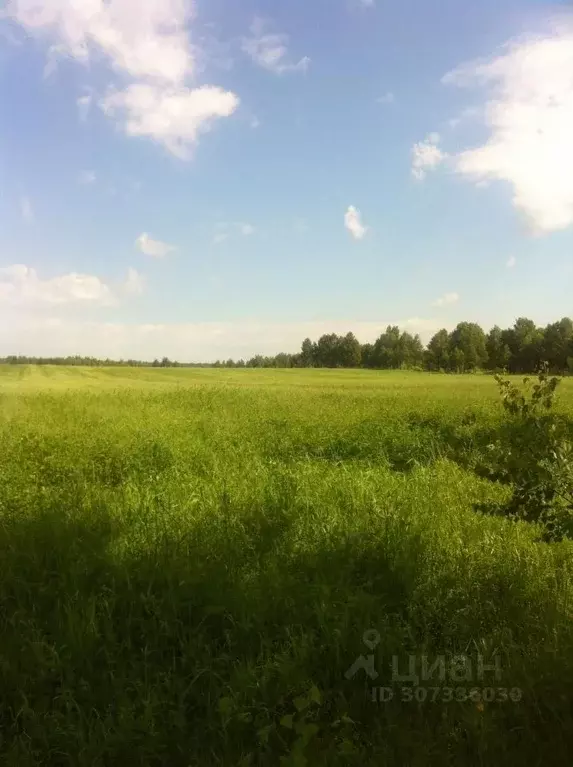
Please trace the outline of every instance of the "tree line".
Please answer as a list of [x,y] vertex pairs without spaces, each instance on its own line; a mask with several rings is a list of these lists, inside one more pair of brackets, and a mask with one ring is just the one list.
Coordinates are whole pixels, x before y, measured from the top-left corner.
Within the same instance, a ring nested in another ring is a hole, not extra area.
[[394,326],[390,326],[372,343],[361,344],[352,332],[345,335],[325,334],[316,341],[306,338],[297,354],[282,353],[272,356],[257,355],[247,360],[218,360],[213,363],[185,363],[173,361],[166,357],[149,362],[134,360],[101,360],[91,357],[41,357],[11,356],[0,359],[2,364],[41,364],[64,365],[167,367],[292,368],[352,368],[424,370],[460,373],[480,370],[497,371],[505,370],[511,373],[534,373],[546,362],[551,371],[557,373],[573,373],[573,321],[566,317],[540,328],[530,319],[519,317],[511,328],[502,329],[496,325],[486,334],[478,323],[461,322],[451,331],[440,329],[424,347],[418,335],[413,335]]
[[[396,326],[388,326],[374,343],[361,344],[351,332],[345,335],[325,334],[316,343],[306,338],[298,354],[280,354],[273,357],[256,356],[244,363],[247,367],[296,367],[343,368],[406,369],[462,373],[480,370],[497,371],[506,370],[510,373],[534,373],[546,362],[551,371],[558,373],[573,373],[573,321],[567,317],[541,328],[529,319],[519,317],[511,328],[503,329],[496,325],[486,334],[478,323],[461,322],[451,331],[440,329],[424,348],[419,336],[401,330]],[[219,366],[237,366],[231,361],[219,362]]]

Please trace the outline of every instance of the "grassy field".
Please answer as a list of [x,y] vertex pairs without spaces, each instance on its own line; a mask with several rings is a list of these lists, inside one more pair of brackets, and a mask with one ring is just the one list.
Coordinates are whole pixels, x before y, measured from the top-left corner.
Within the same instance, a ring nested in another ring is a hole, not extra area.
[[[566,765],[573,751],[573,543],[538,543],[538,528],[476,513],[474,503],[503,498],[509,490],[479,478],[473,470],[479,452],[496,436],[503,414],[492,377],[365,371],[30,368],[0,367],[0,762],[12,766],[202,765]],[[558,408],[573,417],[573,379],[559,389]],[[375,679],[363,668],[348,672],[360,655]]]

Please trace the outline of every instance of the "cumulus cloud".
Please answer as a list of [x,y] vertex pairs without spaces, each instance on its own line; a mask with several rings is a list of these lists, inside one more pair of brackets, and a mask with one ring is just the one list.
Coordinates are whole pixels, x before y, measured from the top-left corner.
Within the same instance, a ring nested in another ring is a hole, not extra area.
[[281,75],[290,72],[305,72],[312,61],[306,56],[294,63],[288,61],[288,49],[289,39],[288,35],[266,32],[267,26],[261,18],[255,18],[251,26],[251,36],[243,39],[242,50],[259,66],[275,74]]
[[456,292],[451,292],[445,294],[436,300],[433,304],[433,306],[440,307],[453,305],[459,302],[459,296]]
[[[232,115],[239,103],[237,95],[212,85],[190,89],[186,81],[196,73],[196,50],[190,45],[187,28],[192,16],[192,3],[186,0],[55,0],[8,0],[7,15],[31,32],[47,35],[52,42],[50,54],[66,55],[85,65],[104,59],[117,72],[131,82],[122,90],[111,90],[98,102],[108,116],[120,118],[127,135],[142,136],[155,140],[182,159],[189,159],[191,145],[196,143],[198,136],[210,128],[214,119]],[[90,92],[77,100],[81,118],[85,118],[94,98]]]
[[195,89],[158,87],[150,84],[137,83],[122,91],[110,90],[100,103],[104,112],[111,116],[122,116],[124,128],[127,135],[149,137],[162,144],[173,154],[181,159],[188,159],[191,155],[191,147],[197,142],[198,136],[211,128],[213,119],[230,116],[237,108],[239,101],[235,94],[213,86],[203,86]]
[[363,225],[360,212],[353,206],[351,204],[346,211],[344,219],[345,227],[349,232],[353,238],[359,240],[363,239],[369,229]]
[[156,258],[163,258],[175,250],[175,247],[159,240],[154,240],[146,233],[142,233],[137,239],[135,243],[136,247],[144,254]]
[[411,151],[412,161],[412,174],[416,179],[421,181],[425,178],[428,171],[435,169],[445,160],[447,156],[439,147],[440,137],[439,133],[432,133],[427,136],[425,140],[414,145]]
[[190,17],[190,6],[182,0],[54,0],[8,0],[7,13],[31,32],[51,34],[61,52],[87,65],[97,53],[105,55],[116,70],[134,77],[151,77],[178,82],[193,71],[194,60],[185,27]]
[[32,314],[27,313],[9,324],[0,320],[0,354],[58,355],[79,354],[96,356],[100,358],[133,358],[150,360],[165,356],[182,361],[213,361],[219,359],[250,357],[256,354],[275,354],[281,351],[297,352],[304,337],[317,338],[326,333],[344,334],[351,330],[362,342],[373,342],[390,325],[398,325],[401,329],[420,334],[423,342],[427,342],[432,335],[444,325],[443,320],[416,318],[401,320],[387,318],[379,322],[339,321],[276,323],[246,321],[168,324],[134,324],[103,322],[83,322],[70,318],[62,319],[57,317],[36,319]]
[[74,272],[54,277],[42,278],[35,269],[20,263],[0,268],[0,307],[20,307],[26,311],[33,309],[43,310],[66,305],[79,307],[96,306],[108,307],[116,306],[121,295],[130,296],[142,295],[145,287],[145,280],[135,269],[130,268],[124,281],[117,282],[115,287],[94,275],[84,274]]
[[483,86],[486,90],[485,121],[489,134],[485,143],[461,152],[454,157],[454,169],[464,177],[477,182],[496,180],[505,181],[512,189],[514,206],[525,215],[534,230],[540,233],[567,229],[573,222],[573,24],[570,20],[557,26],[551,33],[508,43],[500,56],[463,65],[443,78],[443,82],[463,87]]
[[41,279],[35,269],[22,264],[15,264],[10,266],[0,268],[0,298],[3,303],[15,305],[37,304],[55,304],[78,303],[86,302],[105,305],[113,303],[113,294],[110,288],[96,276],[74,273],[47,279]]

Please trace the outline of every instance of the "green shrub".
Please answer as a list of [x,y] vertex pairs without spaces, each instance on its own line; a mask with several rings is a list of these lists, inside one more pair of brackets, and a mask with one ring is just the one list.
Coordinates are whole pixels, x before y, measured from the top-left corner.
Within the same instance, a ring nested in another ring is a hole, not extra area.
[[480,510],[540,524],[544,527],[544,539],[554,541],[573,536],[573,451],[568,435],[567,423],[552,412],[555,393],[561,379],[550,377],[545,367],[539,373],[536,384],[532,388],[530,379],[524,377],[522,389],[500,375],[494,376],[500,388],[503,406],[509,418],[502,431],[502,438],[489,445],[487,459],[479,468],[478,474],[514,487],[509,502],[480,505]]

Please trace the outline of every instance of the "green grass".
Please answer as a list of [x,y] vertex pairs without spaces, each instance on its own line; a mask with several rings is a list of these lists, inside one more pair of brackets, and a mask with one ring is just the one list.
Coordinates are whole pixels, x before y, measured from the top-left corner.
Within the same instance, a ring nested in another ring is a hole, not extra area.
[[[413,765],[568,764],[573,744],[573,619],[572,543],[540,544],[536,527],[477,514],[474,503],[503,498],[509,490],[478,478],[472,470],[480,451],[497,435],[503,414],[492,377],[349,371],[164,370],[0,367],[0,762],[13,766],[206,765]],[[445,701],[448,689],[428,692],[435,702],[402,701],[410,685],[392,679],[392,658],[396,655],[402,671],[412,663],[465,654],[473,664],[469,680],[419,681],[424,688],[519,688],[520,702]],[[350,680],[344,675],[358,656],[373,652],[378,679],[372,682],[363,671]],[[478,654],[498,661],[502,678],[476,677]],[[558,408],[573,418],[573,381],[567,379],[559,391]],[[372,702],[372,685],[392,688],[395,697],[387,703]],[[380,641],[371,652],[362,641],[366,630],[379,631]]]

